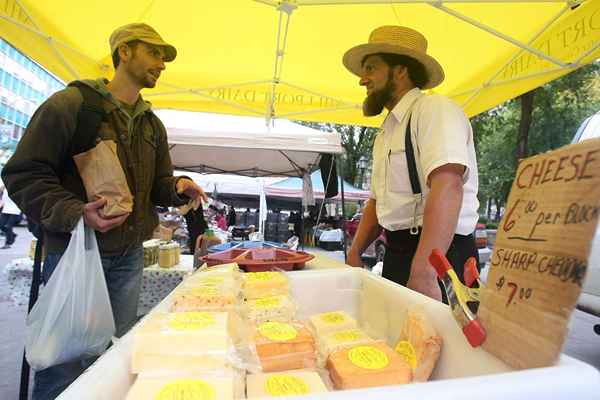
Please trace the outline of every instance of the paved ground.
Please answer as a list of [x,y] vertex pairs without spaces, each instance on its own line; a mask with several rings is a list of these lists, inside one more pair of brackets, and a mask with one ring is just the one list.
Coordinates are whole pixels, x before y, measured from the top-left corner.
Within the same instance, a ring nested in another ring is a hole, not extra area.
[[[0,328],[0,355],[0,400],[7,400],[18,399],[21,361],[24,339],[26,306],[24,297],[15,296],[14,281],[9,281],[6,266],[13,259],[27,257],[32,237],[25,228],[19,227],[14,231],[19,235],[15,244],[11,249],[0,250]],[[593,324],[600,324],[600,318],[575,310],[570,325],[570,332],[564,347],[564,352],[574,357],[582,360],[600,368],[600,337],[593,332]],[[342,251],[330,252],[319,249],[314,250],[343,261],[343,255]],[[0,238],[0,245],[4,244],[4,238]]]

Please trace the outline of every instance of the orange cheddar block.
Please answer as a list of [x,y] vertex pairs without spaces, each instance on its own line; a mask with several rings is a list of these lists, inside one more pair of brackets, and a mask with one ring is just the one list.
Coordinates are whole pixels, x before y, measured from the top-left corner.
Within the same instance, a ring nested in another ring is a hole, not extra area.
[[331,354],[327,361],[327,368],[335,388],[343,390],[410,383],[412,379],[412,368],[398,354],[383,342],[378,342],[371,344],[341,349]]
[[316,363],[316,348],[314,339],[311,333],[303,324],[296,322],[292,323],[272,322],[266,322],[258,325],[255,330],[254,341],[256,352],[264,372],[272,372],[315,367]]

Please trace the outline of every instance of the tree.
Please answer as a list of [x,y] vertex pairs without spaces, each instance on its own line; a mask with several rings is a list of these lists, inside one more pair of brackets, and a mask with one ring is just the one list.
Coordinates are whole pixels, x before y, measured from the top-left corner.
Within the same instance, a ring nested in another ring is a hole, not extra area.
[[370,163],[372,156],[372,150],[373,142],[378,129],[352,125],[345,125],[329,123],[322,123],[299,121],[295,121],[299,124],[320,130],[329,131],[338,131],[341,135],[341,142],[344,152],[342,156],[343,179],[357,185],[359,180],[364,177],[359,176],[358,165],[358,160],[363,156],[367,157]]
[[480,114],[472,119],[478,162],[480,181],[479,199],[490,217],[492,203],[500,211],[508,196],[516,170],[516,163],[510,161],[555,149],[569,143],[581,122],[587,117],[600,109],[600,64],[593,63],[525,94],[519,98],[508,101],[485,113]]

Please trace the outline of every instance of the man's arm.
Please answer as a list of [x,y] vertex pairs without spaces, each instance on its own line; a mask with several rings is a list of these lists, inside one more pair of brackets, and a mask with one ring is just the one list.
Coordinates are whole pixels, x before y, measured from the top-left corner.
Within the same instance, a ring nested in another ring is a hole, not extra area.
[[57,232],[71,232],[83,213],[84,202],[62,186],[59,176],[64,167],[63,163],[69,151],[69,144],[76,126],[76,117],[80,103],[63,91],[54,95],[37,109],[31,120],[13,155],[2,170],[2,178],[12,199],[26,215],[34,221],[40,223],[47,230]]
[[151,191],[151,200],[156,205],[165,206],[180,206],[186,204],[190,199],[207,202],[208,198],[201,188],[194,183],[190,178],[183,176],[173,176],[173,166],[171,161],[167,139],[166,131],[162,123],[157,119],[160,130],[160,141],[157,149],[155,171],[155,177]]
[[381,227],[378,223],[376,212],[376,200],[372,198],[367,201],[367,202],[363,210],[362,216],[360,221],[351,247],[348,254],[347,261],[348,265],[355,267],[363,267],[361,255],[365,250],[379,235],[381,231]]
[[426,202],[424,213],[421,237],[411,267],[411,274],[407,286],[412,289],[435,299],[441,300],[441,292],[437,280],[437,275],[434,269],[429,263],[428,258],[432,250],[436,248],[446,253],[454,236],[462,203],[463,191],[463,178],[464,166],[457,164],[447,164],[435,169],[429,176],[429,185],[431,189]]

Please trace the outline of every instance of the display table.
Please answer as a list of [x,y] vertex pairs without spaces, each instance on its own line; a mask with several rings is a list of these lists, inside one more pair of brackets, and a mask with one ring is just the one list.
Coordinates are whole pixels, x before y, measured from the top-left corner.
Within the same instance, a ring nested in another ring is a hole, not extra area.
[[162,268],[157,265],[150,266],[144,269],[142,280],[142,284],[138,304],[138,317],[146,314],[169,294],[185,277],[193,272],[193,255],[181,255],[179,264],[169,268]]
[[[563,354],[556,366],[535,369],[514,371],[492,355],[479,348],[474,349],[468,344],[453,318],[447,306],[358,268],[309,270],[285,273],[290,279],[290,292],[298,303],[298,319],[305,319],[312,314],[337,310],[343,310],[358,320],[367,333],[385,340],[390,344],[395,342],[408,309],[417,306],[428,315],[437,331],[443,336],[444,346],[430,383],[389,386],[358,390],[339,391],[302,397],[304,399],[431,399],[460,400],[485,398],[489,400],[524,399],[597,399],[600,383],[600,372],[593,367]],[[139,328],[138,324],[102,356],[57,399],[64,400],[124,399],[136,376],[129,373],[134,331]],[[172,294],[159,303],[149,314],[168,311]]]
[[[193,271],[193,255],[180,255],[180,264],[170,268],[160,268],[158,265],[149,267],[144,269],[142,277],[142,284],[138,306],[138,316],[144,315],[155,306],[171,292],[182,280],[187,275]],[[28,305],[32,274],[33,261],[29,257],[12,259],[4,268],[4,272],[8,285],[11,299],[14,305],[19,306],[24,306]]]

